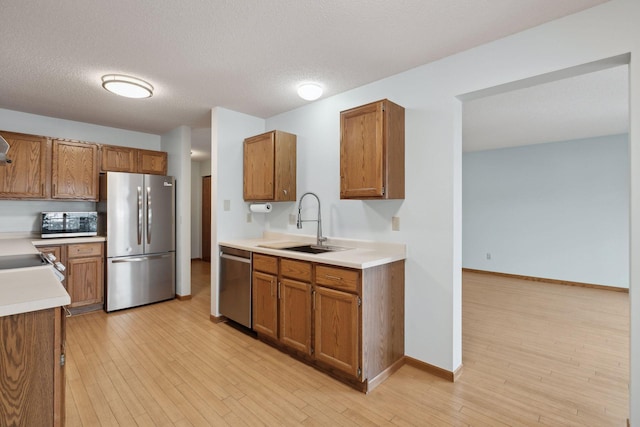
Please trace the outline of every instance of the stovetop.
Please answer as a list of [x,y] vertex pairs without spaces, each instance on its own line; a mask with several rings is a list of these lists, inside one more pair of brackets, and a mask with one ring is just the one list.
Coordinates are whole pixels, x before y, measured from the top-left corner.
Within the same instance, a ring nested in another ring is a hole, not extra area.
[[0,256],[0,270],[41,266],[46,264],[46,262],[39,253],[37,254],[26,254],[20,255]]

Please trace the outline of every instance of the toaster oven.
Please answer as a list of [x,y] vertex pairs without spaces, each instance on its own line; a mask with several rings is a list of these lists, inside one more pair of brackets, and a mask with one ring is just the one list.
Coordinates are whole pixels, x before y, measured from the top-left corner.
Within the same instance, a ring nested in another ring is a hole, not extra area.
[[68,237],[93,236],[97,236],[97,212],[41,212],[41,238]]

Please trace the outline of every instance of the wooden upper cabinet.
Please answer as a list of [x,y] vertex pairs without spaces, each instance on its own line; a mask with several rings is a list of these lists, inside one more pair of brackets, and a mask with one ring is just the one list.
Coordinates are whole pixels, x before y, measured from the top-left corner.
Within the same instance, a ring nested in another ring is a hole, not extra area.
[[101,172],[113,171],[116,172],[124,172],[135,173],[137,170],[137,150],[133,148],[116,146],[103,145],[101,148]]
[[340,199],[404,199],[404,161],[405,109],[386,99],[341,112],[340,116],[341,132],[340,155],[340,170],[341,178]]
[[52,159],[52,180],[51,197],[59,199],[71,199],[98,200],[98,180],[99,176],[98,153],[98,146],[94,144],[59,140],[53,140]]
[[12,162],[0,165],[0,198],[5,199],[19,198],[42,199],[48,197],[48,166],[50,162],[50,141],[45,137],[0,131],[0,133],[11,146],[7,155]]
[[167,153],[161,151],[145,150],[119,146],[105,145],[101,145],[101,172],[106,172],[110,171],[117,172],[140,173],[148,174],[167,175]]
[[296,135],[276,130],[245,139],[244,144],[244,161],[243,194],[245,201],[296,201]]
[[149,174],[166,175],[167,173],[167,153],[165,152],[148,150],[137,150],[137,173]]

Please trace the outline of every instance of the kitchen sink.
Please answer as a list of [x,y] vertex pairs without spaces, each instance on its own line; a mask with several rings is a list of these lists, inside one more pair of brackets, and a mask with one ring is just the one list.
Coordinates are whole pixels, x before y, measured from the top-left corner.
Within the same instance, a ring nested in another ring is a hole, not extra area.
[[340,247],[338,246],[321,246],[308,244],[308,245],[295,246],[291,247],[282,248],[282,250],[286,250],[300,252],[315,254],[325,253],[330,252],[346,250],[351,248]]

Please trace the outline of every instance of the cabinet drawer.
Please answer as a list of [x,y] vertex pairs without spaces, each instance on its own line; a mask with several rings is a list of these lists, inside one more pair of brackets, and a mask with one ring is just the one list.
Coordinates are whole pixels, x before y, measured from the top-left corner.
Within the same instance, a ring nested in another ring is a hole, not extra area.
[[311,262],[298,261],[289,259],[281,259],[281,263],[280,267],[282,276],[307,282],[311,281]]
[[67,248],[67,254],[68,258],[90,257],[93,256],[102,256],[103,252],[103,244],[99,242],[97,243],[73,244],[69,244]]
[[278,270],[277,257],[270,256],[259,254],[253,253],[253,270],[255,270],[274,274],[278,275]]
[[333,288],[357,292],[359,291],[358,286],[360,282],[360,271],[356,270],[339,268],[322,265],[317,265],[316,267],[315,280],[316,284],[328,286]]

